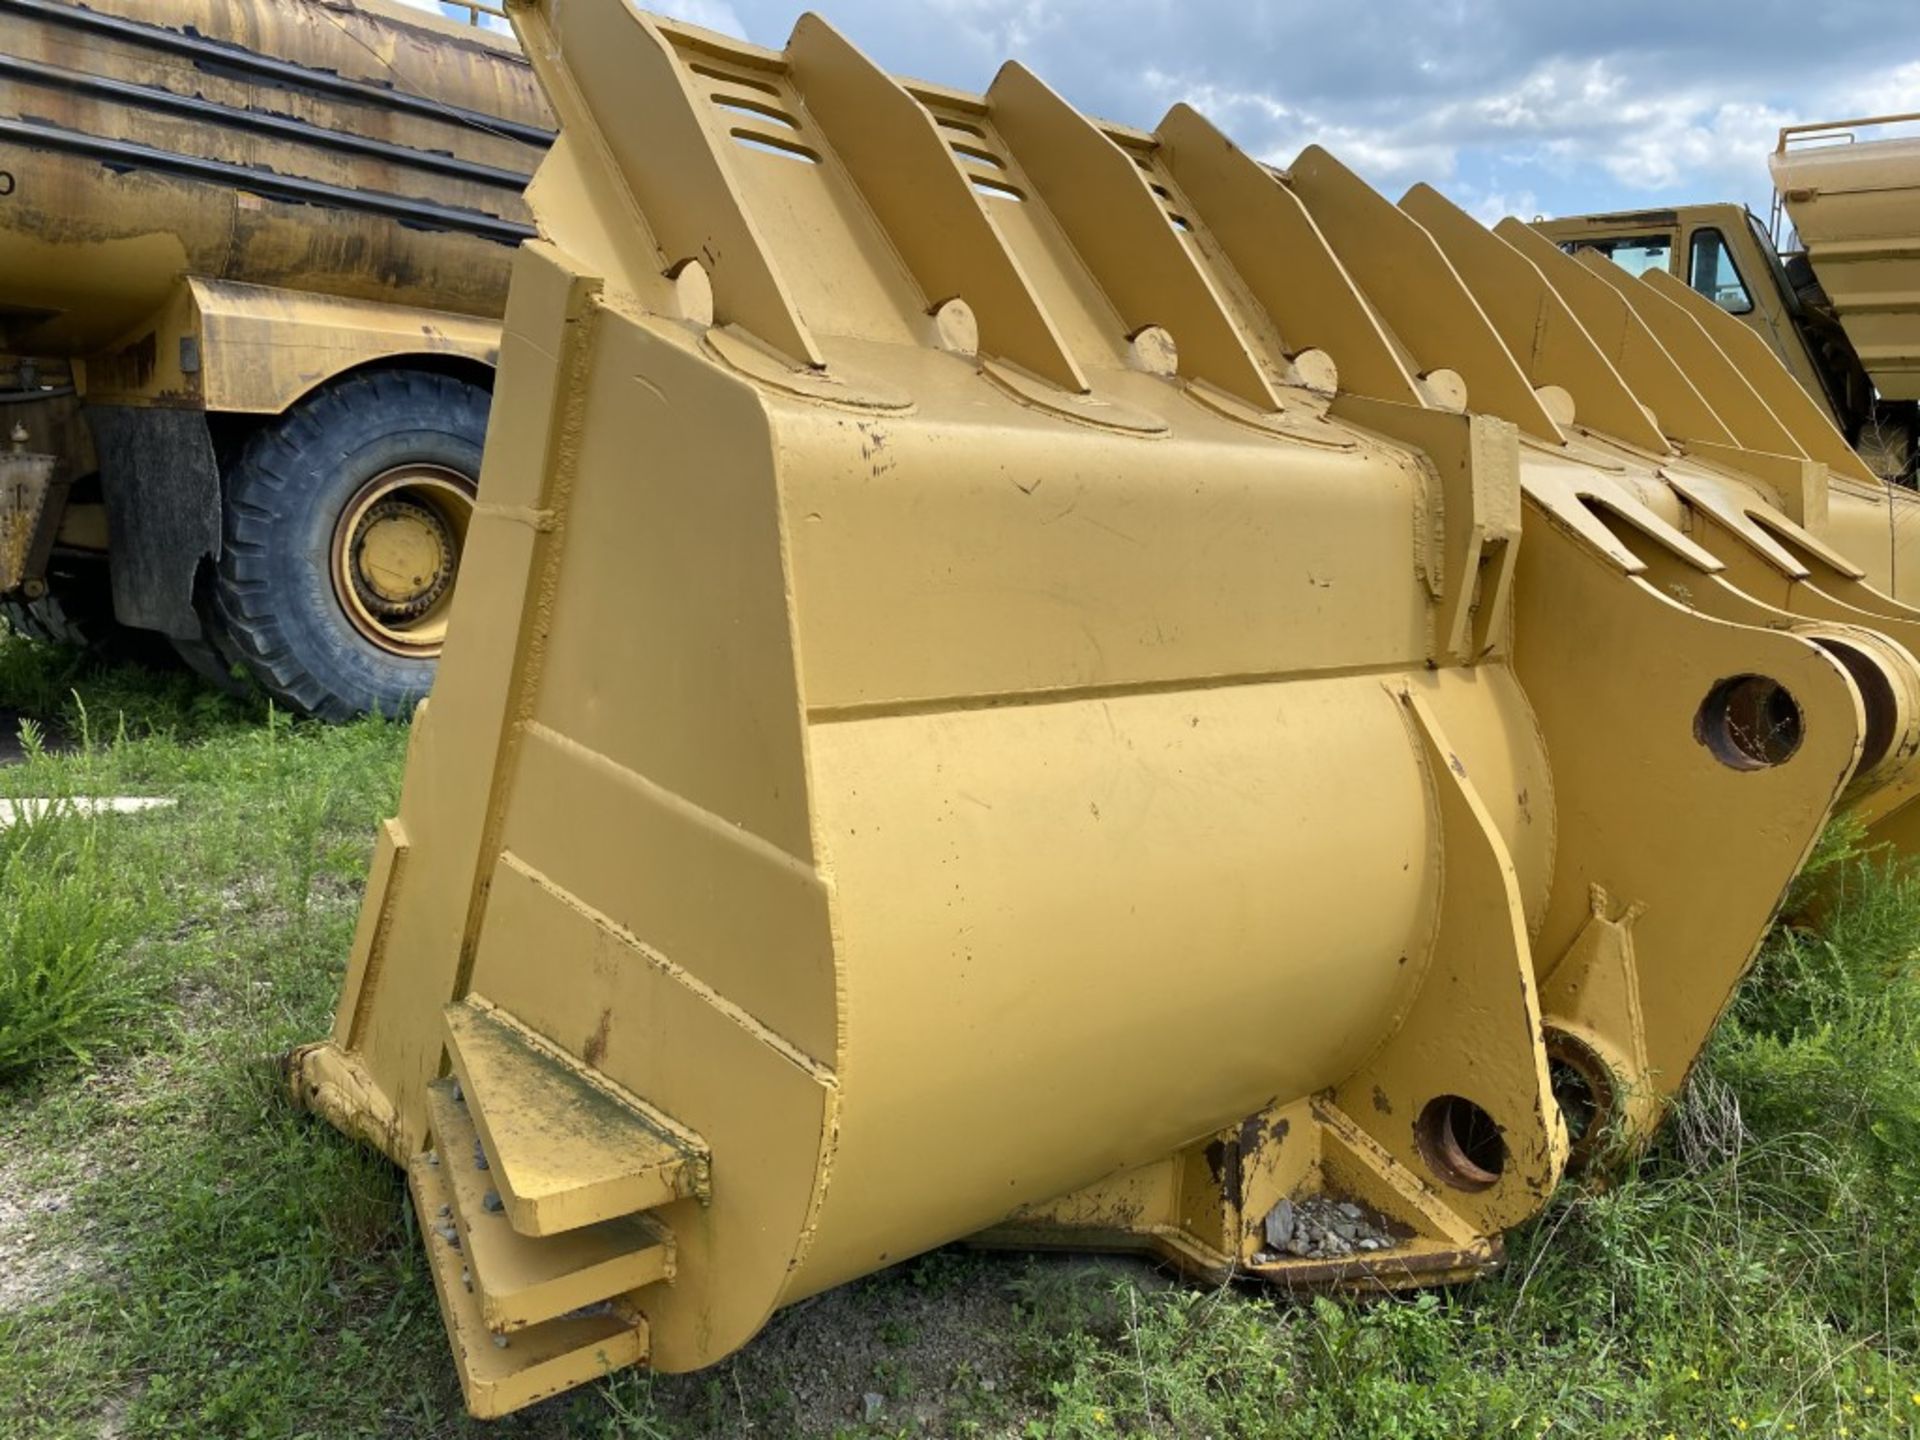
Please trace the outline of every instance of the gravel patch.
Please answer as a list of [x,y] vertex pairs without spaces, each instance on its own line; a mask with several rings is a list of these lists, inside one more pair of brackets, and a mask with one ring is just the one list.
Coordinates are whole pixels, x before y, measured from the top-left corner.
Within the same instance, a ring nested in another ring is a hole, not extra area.
[[1281,1200],[1265,1219],[1266,1250],[1254,1256],[1256,1263],[1269,1263],[1282,1256],[1321,1259],[1334,1259],[1392,1249],[1398,1240],[1381,1217],[1354,1202],[1327,1195],[1317,1195],[1298,1200]]

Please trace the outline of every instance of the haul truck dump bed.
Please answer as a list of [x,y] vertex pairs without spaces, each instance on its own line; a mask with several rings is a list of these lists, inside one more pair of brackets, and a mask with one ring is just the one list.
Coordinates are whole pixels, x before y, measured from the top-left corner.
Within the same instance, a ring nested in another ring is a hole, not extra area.
[[[21,553],[0,555],[0,596],[18,627],[46,637],[101,644],[128,633],[164,640],[210,673],[242,665],[283,702],[331,717],[377,706],[393,714],[425,693],[443,636],[470,515],[512,248],[533,231],[520,192],[551,137],[551,118],[513,41],[383,0],[0,0],[0,353],[40,378],[0,395],[0,428],[54,461],[52,487],[9,491],[6,527],[33,537]],[[85,439],[66,423],[77,393]]]
[[1853,129],[1920,120],[1920,114],[1789,127],[1769,163],[1775,189],[1823,290],[1881,397],[1889,401],[1920,402],[1920,138],[1858,138]]
[[[646,16],[622,0],[528,1],[510,12],[558,112],[562,135],[530,193],[540,236],[516,257],[493,426],[446,658],[414,728],[401,812],[382,829],[333,1036],[292,1059],[300,1100],[405,1167],[469,1406],[496,1415],[629,1363],[691,1371],[746,1345],[778,1308],[951,1239],[1149,1250],[1198,1275],[1305,1284],[1414,1285],[1475,1275],[1603,1136],[1643,1141],[1682,1082],[1807,850],[1837,805],[1896,835],[1920,783],[1920,620],[1826,538],[1895,504],[1791,377],[1673,297],[1625,292],[1522,226],[1489,232],[1424,186],[1393,205],[1316,147],[1272,172],[1183,105],[1149,132],[1089,120],[1018,64],[978,95],[890,77],[816,15],[771,51]],[[1360,1207],[1389,1245],[1345,1254],[1302,1241],[1296,1208],[1321,1196]]]

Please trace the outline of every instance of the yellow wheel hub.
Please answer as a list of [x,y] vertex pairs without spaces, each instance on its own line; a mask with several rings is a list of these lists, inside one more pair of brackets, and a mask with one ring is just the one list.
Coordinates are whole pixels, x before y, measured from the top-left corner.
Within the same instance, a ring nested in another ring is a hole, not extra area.
[[351,539],[349,559],[352,583],[371,609],[385,618],[405,618],[423,612],[451,582],[456,551],[447,522],[435,511],[410,501],[388,498],[371,507]]
[[353,626],[382,649],[413,657],[436,656],[444,639],[447,615],[473,504],[473,483],[459,473],[433,466],[411,466],[388,471],[369,481],[344,509],[335,531],[333,577],[336,595]]

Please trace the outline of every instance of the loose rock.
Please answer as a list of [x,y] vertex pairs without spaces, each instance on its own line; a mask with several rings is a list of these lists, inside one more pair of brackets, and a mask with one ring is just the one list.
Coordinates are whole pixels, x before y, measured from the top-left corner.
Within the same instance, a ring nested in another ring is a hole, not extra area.
[[1267,1213],[1264,1224],[1266,1244],[1270,1249],[1277,1250],[1284,1248],[1293,1237],[1295,1226],[1294,1208],[1291,1200],[1283,1199]]
[[[1359,1205],[1321,1195],[1280,1202],[1266,1217],[1264,1228],[1268,1249],[1298,1258],[1340,1259],[1358,1252],[1372,1253],[1393,1248],[1397,1241],[1382,1219]],[[1256,1263],[1267,1263],[1257,1256]]]

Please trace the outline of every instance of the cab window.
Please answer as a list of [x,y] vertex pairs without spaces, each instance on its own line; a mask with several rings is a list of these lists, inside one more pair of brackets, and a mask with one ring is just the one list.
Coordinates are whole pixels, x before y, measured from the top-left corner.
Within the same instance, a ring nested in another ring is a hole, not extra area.
[[1692,233],[1689,250],[1689,282],[1692,288],[1730,313],[1742,314],[1753,310],[1752,298],[1734,263],[1730,250],[1721,232],[1713,228],[1699,228]]
[[1583,249],[1597,250],[1635,276],[1650,270],[1670,270],[1672,239],[1664,235],[1643,235],[1627,237],[1605,237],[1583,238],[1563,243],[1561,248],[1573,256]]

